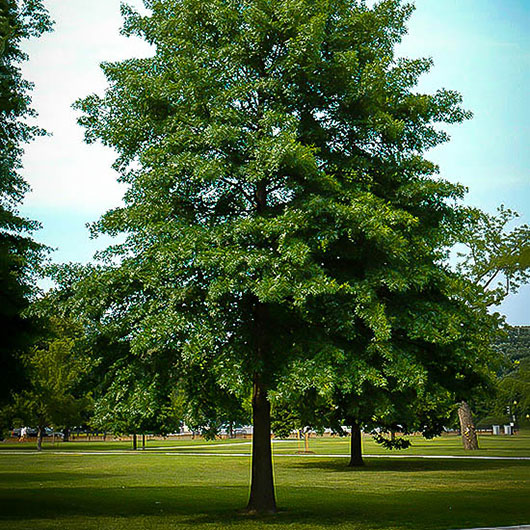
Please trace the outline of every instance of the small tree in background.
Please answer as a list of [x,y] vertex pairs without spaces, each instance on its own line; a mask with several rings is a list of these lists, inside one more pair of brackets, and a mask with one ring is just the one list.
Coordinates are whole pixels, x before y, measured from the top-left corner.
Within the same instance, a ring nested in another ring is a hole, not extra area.
[[117,364],[108,372],[105,393],[95,402],[94,416],[91,420],[91,424],[98,429],[118,434],[133,434],[133,449],[137,450],[137,435],[148,433],[166,434],[179,429],[181,421],[176,415],[172,407],[171,390],[163,385],[157,375],[136,366]]
[[508,421],[513,421],[519,423],[528,423],[530,419],[530,359],[526,358],[516,362],[513,370],[500,379],[498,385],[498,393],[496,401],[496,409],[497,414],[502,415],[506,414],[508,417]]
[[22,358],[29,382],[28,387],[13,396],[13,404],[9,406],[11,417],[26,425],[37,426],[37,449],[41,450],[46,427],[60,428],[66,425],[74,425],[84,423],[92,404],[90,393],[80,395],[78,391],[79,382],[90,369],[90,362],[76,346],[80,331],[78,327],[69,322],[59,318],[51,318],[49,324],[49,335],[36,346],[23,354]]

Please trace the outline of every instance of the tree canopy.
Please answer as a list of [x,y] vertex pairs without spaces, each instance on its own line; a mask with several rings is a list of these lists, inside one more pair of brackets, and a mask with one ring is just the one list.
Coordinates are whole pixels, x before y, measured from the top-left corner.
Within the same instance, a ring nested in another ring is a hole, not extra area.
[[103,309],[106,321],[120,320],[125,307],[130,317],[127,339],[135,356],[169,354],[183,374],[203,374],[208,383],[190,388],[197,396],[215,389],[243,403],[252,388],[254,434],[250,511],[275,511],[270,445],[270,395],[297,382],[326,395],[336,391],[347,397],[352,413],[370,389],[427,397],[430,392],[462,394],[489,378],[490,338],[497,321],[482,308],[471,307],[466,296],[472,285],[446,265],[448,234],[463,220],[456,204],[465,189],[438,178],[438,167],[423,156],[425,151],[449,139],[438,124],[460,122],[469,117],[457,92],[443,89],[429,95],[414,91],[419,77],[430,69],[431,60],[397,58],[395,48],[405,33],[412,6],[397,0],[380,1],[372,7],[362,0],[213,0],[145,1],[150,14],[143,16],[124,6],[125,34],[141,36],[154,47],[154,56],[101,65],[109,83],[104,95],[91,95],[77,103],[88,142],[99,140],[118,151],[116,166],[128,187],[123,205],[106,213],[92,228],[94,233],[125,234],[125,241],[108,249],[105,255],[115,279],[130,286],[126,296]]

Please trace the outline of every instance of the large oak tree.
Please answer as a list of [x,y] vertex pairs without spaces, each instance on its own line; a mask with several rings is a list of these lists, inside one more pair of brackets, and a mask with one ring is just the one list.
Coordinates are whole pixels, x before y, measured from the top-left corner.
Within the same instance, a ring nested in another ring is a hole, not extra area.
[[[431,384],[464,387],[474,379],[486,378],[487,337],[492,323],[484,312],[474,312],[466,301],[466,283],[444,266],[443,242],[459,216],[453,202],[461,197],[464,189],[437,178],[437,169],[422,153],[449,138],[436,124],[459,122],[467,118],[458,93],[442,89],[431,95],[413,92],[419,77],[430,69],[430,59],[397,59],[394,49],[404,35],[412,7],[397,0],[384,0],[370,7],[362,0],[145,0],[146,17],[124,6],[125,34],[140,36],[153,45],[153,56],[102,65],[109,84],[104,96],[92,95],[77,103],[88,142],[99,140],[118,151],[116,166],[128,187],[123,205],[110,211],[93,227],[94,233],[125,234],[125,242],[109,249],[106,255],[124,281],[134,281],[138,290],[122,304],[136,315],[128,334],[132,351],[145,355],[165,349],[189,372],[204,373],[223,391],[242,401],[252,392],[253,426],[252,480],[248,511],[276,511],[270,444],[270,394],[298,374],[325,386],[333,380],[335,365],[345,367],[344,385],[361,394],[364,386],[404,385],[424,390]],[[209,383],[193,385],[196,394],[212,390]],[[111,320],[115,305],[105,315]]]

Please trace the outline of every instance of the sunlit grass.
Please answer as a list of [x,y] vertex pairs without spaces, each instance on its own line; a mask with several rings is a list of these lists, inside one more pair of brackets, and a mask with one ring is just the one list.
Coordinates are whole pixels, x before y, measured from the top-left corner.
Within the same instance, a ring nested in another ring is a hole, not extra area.
[[[460,437],[454,434],[441,436],[431,440],[427,440],[420,436],[407,436],[412,444],[407,450],[391,451],[375,443],[370,435],[363,435],[363,452],[368,455],[443,455],[466,456],[515,456],[530,457],[530,431],[523,431],[513,436],[494,436],[487,434],[479,436],[480,450],[471,452],[463,449]],[[210,442],[200,438],[193,439],[181,439],[169,438],[165,440],[148,440],[146,446],[148,452],[164,451],[170,452],[174,451],[216,453],[249,453],[251,449],[251,440],[242,438],[230,439],[217,439]],[[86,451],[132,451],[131,441],[113,442],[93,441],[71,442],[65,443],[46,440],[44,444],[44,450],[81,452]],[[317,455],[347,455],[350,449],[350,439],[346,437],[327,437],[311,436],[309,440],[309,450]],[[292,438],[288,440],[273,440],[273,449],[276,454],[295,454],[305,449],[303,439]],[[35,451],[35,444],[30,442],[20,443],[0,443],[0,450],[20,450]]]
[[[275,458],[275,473],[280,514],[264,519],[247,518],[236,511],[245,505],[248,491],[250,461],[248,457],[196,456],[181,454],[190,444],[194,453],[222,451],[249,452],[250,445],[237,445],[249,440],[205,442],[201,440],[149,442],[147,451],[133,454],[128,443],[78,443],[62,444],[62,448],[71,450],[67,455],[51,448],[41,454],[0,454],[0,527],[14,529],[152,529],[287,528],[291,530],[314,528],[329,528],[366,530],[379,529],[445,529],[530,523],[530,461],[470,460],[441,460],[367,458],[363,469],[349,469],[345,458],[284,456]],[[530,436],[523,434],[511,437],[482,437],[483,453],[530,456]],[[452,436],[430,441],[413,438],[414,446],[408,453],[459,454],[459,437]],[[318,454],[347,454],[349,439],[310,439],[310,449]],[[274,443],[276,455],[297,450],[299,441]],[[110,447],[129,454],[76,454],[82,449],[106,449]],[[366,453],[384,452],[368,438],[364,441]],[[24,444],[1,444],[4,449],[17,448]]]

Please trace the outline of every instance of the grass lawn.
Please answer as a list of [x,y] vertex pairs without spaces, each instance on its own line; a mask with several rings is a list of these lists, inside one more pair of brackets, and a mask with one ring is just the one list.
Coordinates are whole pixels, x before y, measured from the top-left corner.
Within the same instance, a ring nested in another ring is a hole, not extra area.
[[[445,529],[530,523],[530,461],[470,460],[424,460],[413,458],[414,454],[461,454],[458,437],[443,437],[431,442],[414,438],[409,459],[367,458],[364,469],[346,468],[347,459],[324,455],[348,453],[348,439],[311,439],[310,448],[322,458],[307,458],[288,454],[298,450],[298,441],[275,443],[275,453],[286,455],[275,459],[275,473],[280,514],[272,517],[253,519],[236,512],[245,505],[248,492],[250,461],[248,457],[200,456],[185,455],[185,451],[212,453],[216,451],[248,453],[250,445],[240,445],[244,440],[218,445],[202,441],[150,442],[145,452],[121,454],[131,446],[127,443],[83,443],[60,444],[41,454],[12,454],[9,449],[34,448],[25,444],[0,444],[0,528],[19,529],[182,529],[262,528],[295,530],[313,528],[368,529]],[[530,456],[530,433],[510,437],[483,437],[481,455]],[[382,449],[365,437],[364,448],[367,454],[383,453]],[[73,454],[80,451],[120,450],[114,454]]]
[[[479,436],[480,450],[471,452],[463,449],[460,435],[445,435],[429,441],[420,436],[412,436],[406,437],[413,443],[407,450],[390,451],[375,443],[370,435],[363,435],[363,453],[370,455],[441,455],[464,456],[512,456],[530,457],[530,430],[525,430],[514,436],[499,436],[485,435]],[[238,438],[212,441],[169,438],[165,440],[148,440],[147,451],[174,452],[172,451],[215,453],[249,453],[251,449],[251,440]],[[58,441],[54,444],[46,438],[43,445],[45,451],[71,451],[75,452],[88,451],[132,451],[131,441],[115,442],[91,441],[93,442],[77,441],[65,443]],[[347,455],[350,450],[350,437],[313,437],[309,441],[309,449],[317,455]],[[294,454],[304,449],[304,440],[289,439],[291,440],[274,440],[273,448],[276,454]],[[5,443],[0,443],[0,451],[35,451],[36,446],[33,442],[19,443]],[[139,439],[139,449],[141,445],[141,439]]]

